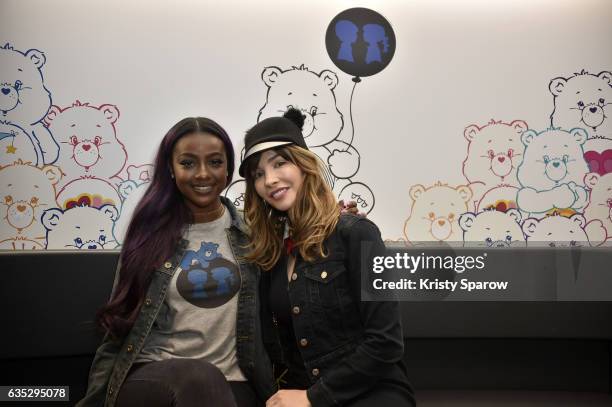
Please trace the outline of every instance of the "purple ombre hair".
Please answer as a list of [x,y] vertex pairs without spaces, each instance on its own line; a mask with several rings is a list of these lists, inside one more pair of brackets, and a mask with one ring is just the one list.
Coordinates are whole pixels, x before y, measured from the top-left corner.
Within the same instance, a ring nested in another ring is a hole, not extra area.
[[115,338],[122,338],[130,331],[138,315],[154,271],[174,253],[183,234],[185,225],[193,221],[192,215],[174,181],[170,172],[173,149],[177,141],[184,136],[195,133],[208,133],[219,137],[225,146],[228,176],[227,185],[231,184],[235,163],[235,157],[232,143],[226,132],[219,124],[208,118],[197,117],[183,119],[174,125],[167,133],[161,142],[155,160],[155,169],[152,181],[135,210],[127,231],[121,251],[119,277],[109,302],[98,311],[96,318],[98,325]]

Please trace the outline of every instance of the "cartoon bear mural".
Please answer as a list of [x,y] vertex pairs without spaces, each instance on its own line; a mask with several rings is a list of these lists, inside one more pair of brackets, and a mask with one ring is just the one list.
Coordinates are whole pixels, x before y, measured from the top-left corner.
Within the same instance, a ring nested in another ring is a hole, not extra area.
[[521,137],[525,150],[522,161],[517,170],[517,177],[522,187],[517,194],[517,203],[521,211],[529,214],[533,217],[543,217],[548,213],[557,212],[561,209],[569,209],[573,212],[579,212],[587,205],[588,194],[583,185],[584,176],[588,171],[588,167],[583,157],[582,146],[588,137],[585,130],[577,128],[570,131],[555,129],[549,129],[539,133],[533,130],[526,130]]
[[56,196],[60,209],[68,209],[72,206],[86,204],[95,208],[99,208],[104,205],[113,205],[117,207],[121,206],[121,198],[118,192],[115,188],[109,181],[94,177],[82,177],[71,181],[67,184],[63,186]]
[[318,73],[311,71],[303,65],[286,70],[273,66],[266,67],[260,76],[267,87],[266,102],[259,112],[258,122],[266,118],[279,116],[285,113],[291,107],[301,110],[305,118],[303,129],[304,138],[310,150],[321,159],[325,177],[337,196],[354,194],[359,196],[365,212],[370,212],[374,206],[374,197],[370,188],[362,183],[353,184],[353,178],[358,171],[360,164],[360,154],[353,146],[339,139],[344,123],[343,115],[337,107],[335,89],[339,81],[337,75],[328,69]]
[[518,187],[519,183],[516,177],[516,169],[522,158],[524,147],[521,141],[521,134],[528,129],[527,122],[520,120],[515,120],[509,123],[492,120],[482,127],[474,124],[465,127],[464,136],[468,142],[467,156],[463,163],[463,173],[474,193],[473,198],[475,209],[484,195],[488,194],[487,201],[496,200],[494,190],[498,187]]
[[116,106],[107,104],[97,107],[77,100],[71,107],[63,108],[53,105],[50,109],[44,121],[61,145],[60,155],[57,163],[65,174],[64,184],[83,176],[100,178],[116,184],[122,181],[116,177],[123,169],[127,160],[127,153],[125,147],[117,137],[115,125],[120,113]]
[[51,164],[57,160],[59,150],[59,146],[48,129],[44,126],[42,121],[46,115],[51,105],[51,95],[45,86],[42,71],[46,58],[43,52],[33,49],[23,52],[16,50],[8,44],[0,48],[0,65],[2,69],[0,76],[0,120],[16,125],[25,131],[28,136],[34,143],[38,159],[38,165]]
[[612,115],[612,108],[607,107],[612,103],[612,71],[603,71],[596,75],[583,70],[567,78],[561,77],[550,80],[549,89],[553,96],[553,103],[554,107],[550,117],[552,127],[564,129],[583,128],[588,132],[588,138],[604,137],[612,140],[612,121],[607,119]]
[[519,189],[518,187],[501,185],[501,186],[495,187],[484,193],[481,199],[476,203],[476,213],[493,209],[497,211],[504,212],[510,209],[518,209],[518,206],[516,202],[517,196]]
[[37,146],[37,142],[22,128],[12,123],[0,121],[0,166],[4,166],[9,165],[20,160],[23,162],[29,162],[36,166],[42,163],[42,159],[39,155],[40,150]]
[[468,247],[518,247],[526,245],[526,241],[521,228],[521,215],[519,211],[515,209],[509,209],[505,212],[493,210],[488,210],[477,214],[470,212],[462,214],[459,219],[459,225],[463,231],[463,236],[464,246]]
[[150,164],[143,164],[141,165],[130,165],[127,167],[128,179],[134,181],[139,184],[149,182],[152,180],[154,173],[154,165]]
[[588,204],[585,208],[584,215],[587,221],[600,220],[607,231],[607,239],[612,241],[612,173],[608,173],[602,176],[596,173],[590,173],[585,176],[585,183],[591,190]]
[[[338,77],[333,71],[324,70],[318,74],[301,65],[284,71],[278,67],[272,66],[265,68],[262,74],[262,79],[268,88],[264,106],[259,110],[258,122],[269,117],[276,117],[283,114],[291,107],[301,110],[305,117],[303,132],[304,138],[308,146],[327,163],[333,149],[345,150],[349,147],[347,143],[337,140],[343,127],[343,116],[336,106],[336,97],[334,91],[338,83]],[[347,155],[330,158],[329,163],[337,178],[349,178],[356,173],[359,165],[359,153],[352,147]],[[340,165],[343,158],[349,157],[349,165]]]
[[527,246],[533,246],[567,247],[584,246],[599,246],[606,240],[606,231],[601,221],[595,220],[587,223],[585,217],[581,214],[575,214],[570,217],[555,215],[548,216],[540,220],[536,218],[529,218],[524,221],[522,228],[524,233],[527,237]]
[[550,117],[552,126],[568,130],[572,128],[584,128],[588,134],[588,138],[583,147],[585,157],[591,172],[596,172],[602,175],[612,171],[612,121],[608,119],[612,112],[612,108],[607,107],[612,103],[612,71],[602,71],[597,75],[591,74],[583,70],[568,78],[560,77],[551,80],[549,87],[550,91],[553,95],[553,103],[554,107]]
[[121,211],[119,217],[115,223],[113,232],[118,244],[122,244],[134,211],[136,207],[144,195],[149,186],[151,178],[153,175],[153,166],[148,164],[139,166],[130,165],[127,169],[129,179],[123,182],[119,186],[119,193],[122,199]]
[[224,195],[227,199],[229,199],[238,210],[244,210],[246,183],[244,179],[239,179],[232,182],[226,189]]
[[584,157],[587,162],[590,171],[598,173],[600,175],[604,175],[612,172],[612,139],[600,137],[588,139],[583,146],[584,152]]
[[119,213],[114,205],[104,205],[98,209],[87,206],[76,206],[66,210],[55,208],[49,209],[43,212],[41,220],[46,230],[47,249],[71,249],[75,250],[90,249],[112,249],[116,247],[116,242],[112,234],[113,224]]
[[45,240],[38,240],[30,239],[24,236],[15,236],[17,237],[5,239],[0,242],[0,251],[5,250],[5,251],[28,250],[40,250],[45,249]]
[[40,221],[42,213],[45,209],[57,207],[55,187],[61,177],[61,171],[57,166],[49,165],[40,168],[28,163],[19,160],[15,163],[0,168],[0,183],[2,211],[0,215],[0,247],[10,250],[15,245],[25,249],[35,246],[44,247],[45,230]]
[[413,244],[436,241],[457,242],[462,240],[462,232],[458,224],[458,219],[460,214],[467,212],[472,193],[471,189],[464,185],[453,187],[438,182],[429,188],[419,184],[412,186],[409,193],[412,200],[411,213],[404,225],[404,235],[407,241]]

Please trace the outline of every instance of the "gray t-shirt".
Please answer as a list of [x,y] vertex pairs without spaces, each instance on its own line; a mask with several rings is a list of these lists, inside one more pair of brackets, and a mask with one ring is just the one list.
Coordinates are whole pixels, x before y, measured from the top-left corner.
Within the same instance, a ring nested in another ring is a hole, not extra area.
[[203,359],[217,366],[229,381],[242,381],[246,380],[238,365],[236,354],[236,327],[238,296],[241,284],[240,274],[225,231],[231,224],[230,213],[226,210],[223,216],[215,221],[190,225],[185,237],[189,242],[188,248],[170,283],[167,295],[156,320],[141,352],[135,362],[145,362],[176,358],[186,358]]

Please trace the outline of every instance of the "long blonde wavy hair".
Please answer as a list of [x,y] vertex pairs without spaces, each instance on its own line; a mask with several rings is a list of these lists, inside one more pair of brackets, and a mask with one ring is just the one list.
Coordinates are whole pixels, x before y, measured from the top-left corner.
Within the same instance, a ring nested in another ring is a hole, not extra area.
[[270,270],[278,261],[284,248],[283,242],[284,222],[289,221],[291,235],[295,246],[304,260],[310,261],[327,256],[323,241],[333,232],[337,224],[340,212],[334,195],[323,177],[320,161],[315,154],[298,146],[290,145],[273,149],[277,154],[299,167],[304,175],[303,183],[297,194],[296,203],[285,213],[279,212],[266,203],[256,192],[254,175],[262,153],[256,154],[249,158],[246,165],[245,219],[250,229],[250,237],[249,252],[245,257],[265,270]]

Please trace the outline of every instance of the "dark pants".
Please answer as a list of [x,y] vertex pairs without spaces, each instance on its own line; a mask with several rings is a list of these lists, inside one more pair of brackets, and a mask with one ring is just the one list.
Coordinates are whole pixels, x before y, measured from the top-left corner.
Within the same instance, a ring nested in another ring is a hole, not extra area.
[[228,382],[218,368],[208,362],[192,359],[172,359],[156,362],[141,363],[133,366],[119,392],[116,405],[120,407],[128,407],[140,405],[154,407],[180,407],[203,406],[236,407],[257,407],[259,403],[255,393],[248,382]]
[[417,405],[412,393],[402,384],[400,384],[385,382],[380,383],[371,390],[352,400],[346,404],[346,407],[369,407],[373,406],[402,407],[413,407]]

